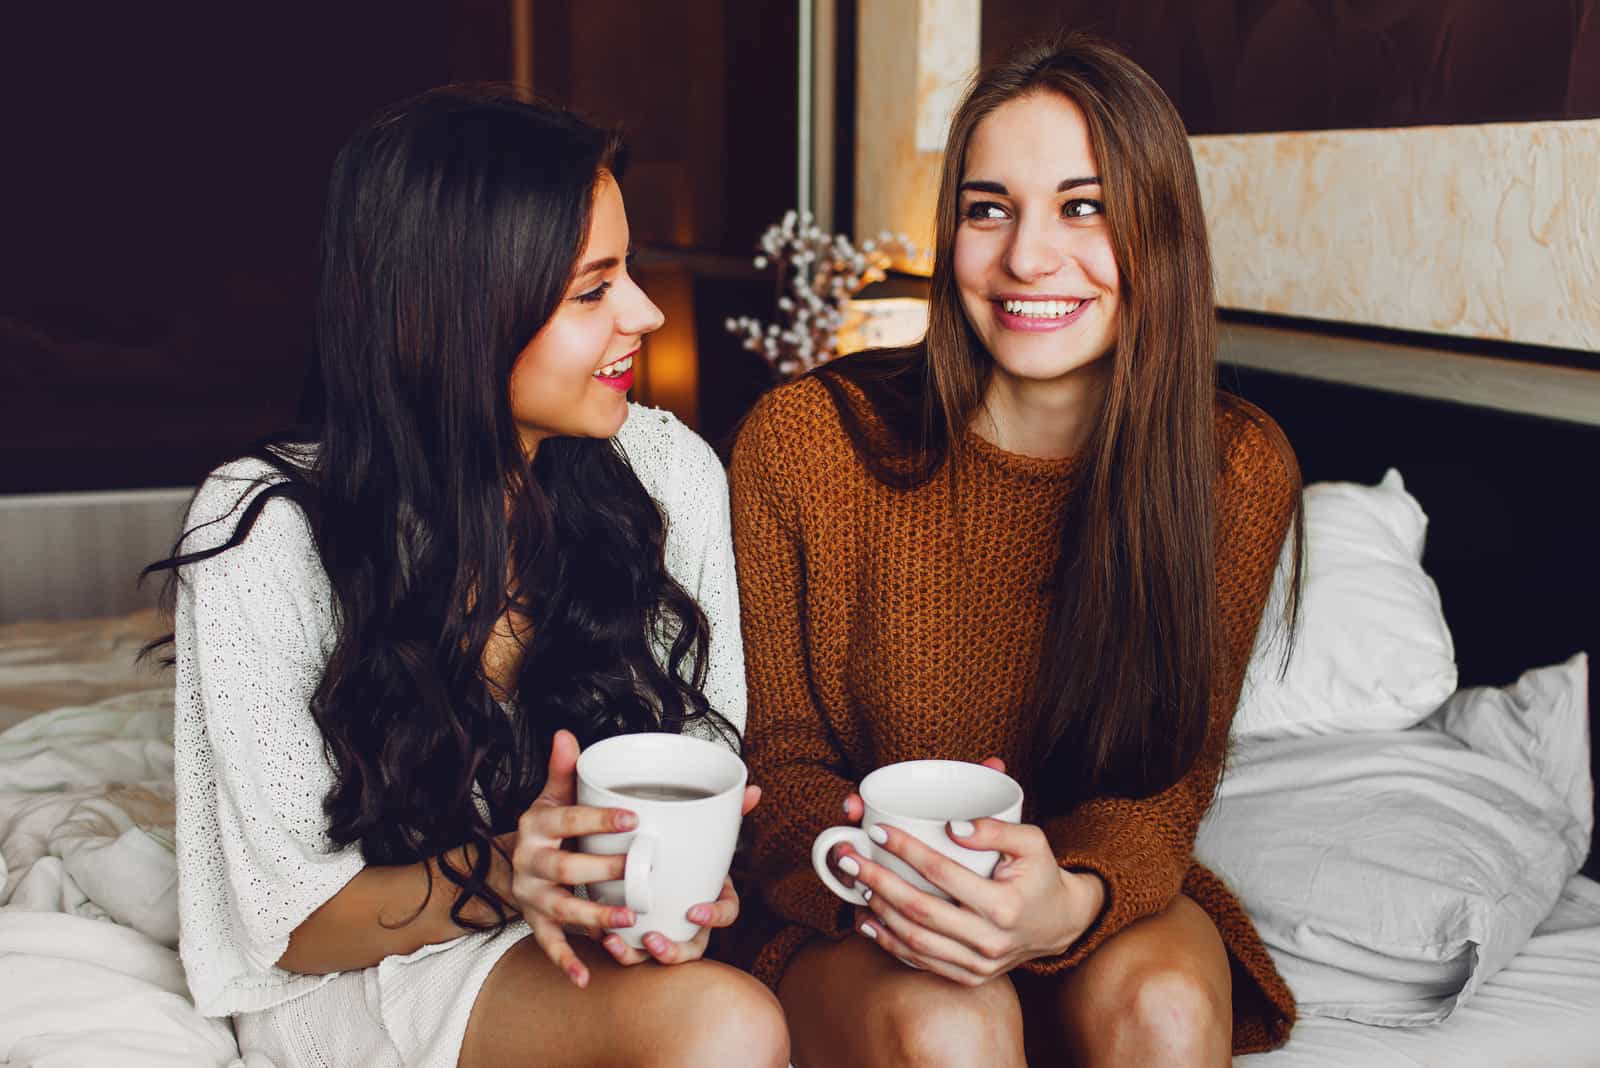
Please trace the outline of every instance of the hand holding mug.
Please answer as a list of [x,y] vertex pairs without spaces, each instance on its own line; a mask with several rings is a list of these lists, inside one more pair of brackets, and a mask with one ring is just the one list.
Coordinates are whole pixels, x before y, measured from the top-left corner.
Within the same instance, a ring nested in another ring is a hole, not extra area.
[[[1022,789],[1017,782],[1001,772],[978,764],[949,760],[913,760],[888,765],[868,774],[859,787],[864,807],[860,827],[835,826],[818,834],[812,848],[813,865],[819,877],[837,896],[853,904],[867,904],[859,888],[846,885],[829,869],[828,858],[837,845],[848,844],[857,856],[866,855],[924,891],[937,894],[939,890],[896,857],[882,850],[882,825],[893,824],[986,878],[1001,858],[994,851],[969,851],[943,834],[947,820],[995,817],[1012,823],[1021,817]],[[837,860],[841,872],[854,877],[855,858],[845,854]]]
[[952,842],[971,851],[993,850],[1003,858],[986,879],[897,827],[880,825],[884,837],[880,847],[936,889],[938,896],[909,883],[888,866],[867,857],[858,857],[856,882],[868,898],[866,907],[857,910],[857,930],[904,962],[968,986],[978,986],[1028,960],[1064,953],[1096,919],[1104,902],[1105,885],[1098,876],[1061,870],[1042,831],[1036,826],[991,819],[949,823],[946,833]]
[[[587,842],[615,840],[640,826],[638,812],[620,805],[577,805],[579,753],[575,736],[563,729],[553,739],[545,789],[519,820],[518,830],[499,839],[511,858],[509,885],[502,894],[520,907],[538,945],[577,987],[586,987],[591,974],[568,942],[568,929],[577,928],[600,940],[617,961],[628,966],[651,958],[663,963],[678,963],[699,958],[705,950],[710,927],[731,926],[738,914],[738,898],[724,875],[717,900],[693,903],[682,918],[692,935],[677,941],[656,931],[638,932],[632,944],[616,933],[602,934],[608,929],[630,929],[639,922],[638,910],[619,900],[582,900],[568,888],[588,884],[621,886],[627,873],[627,852],[562,850],[563,841],[572,838],[580,849]],[[760,787],[742,786],[738,816],[750,812],[760,797]]]
[[518,829],[510,837],[511,869],[509,897],[521,910],[535,940],[548,957],[579,988],[587,986],[590,972],[570,946],[565,929],[569,926],[591,929],[626,927],[635,921],[632,909],[578,898],[568,888],[575,885],[622,877],[625,856],[590,856],[561,849],[564,839],[607,831],[625,832],[637,826],[637,814],[623,808],[576,805],[576,768],[579,757],[577,740],[569,731],[558,731],[552,742],[545,789],[518,820]]
[[759,799],[760,789],[748,786],[744,762],[722,745],[683,735],[649,732],[611,737],[590,746],[576,762],[577,801],[593,807],[626,807],[637,815],[637,825],[622,833],[606,829],[582,835],[574,846],[584,854],[607,855],[621,862],[620,870],[588,884],[590,898],[626,911],[629,920],[602,939],[606,949],[623,965],[650,959],[663,963],[680,963],[702,956],[712,927],[729,926],[738,915],[739,903],[728,876],[741,819]]
[[[828,859],[830,868],[835,876],[846,886],[853,886],[853,878],[839,868],[839,860],[855,852],[848,842],[840,842],[829,851]],[[847,821],[853,824],[860,824],[866,807],[859,793],[853,791],[845,797],[843,808]],[[980,762],[981,766],[1003,773],[1007,772],[1004,760],[997,756],[990,756]]]
[[[739,915],[740,902],[731,878],[725,878],[721,893],[716,901],[696,904],[687,911],[687,919],[702,926],[688,942],[675,942],[656,932],[644,934],[642,949],[631,946],[619,935],[613,932],[603,935],[602,944],[619,963],[630,966],[651,959],[663,964],[673,964],[698,959],[705,954],[711,929],[731,927]],[[740,815],[748,815],[759,802],[761,790],[758,785],[746,785]]]
[[[907,964],[974,986],[1033,958],[1061,953],[1095,920],[1105,891],[1098,877],[1061,871],[1040,829],[1019,823],[1022,788],[1001,772],[998,759],[981,766],[948,761],[915,761],[883,767],[863,780],[860,794],[846,800],[846,814],[861,817],[865,829],[831,828],[817,837],[812,858],[819,876],[840,898],[867,906],[858,912],[858,930]],[[848,886],[830,870],[829,859],[852,881]]]

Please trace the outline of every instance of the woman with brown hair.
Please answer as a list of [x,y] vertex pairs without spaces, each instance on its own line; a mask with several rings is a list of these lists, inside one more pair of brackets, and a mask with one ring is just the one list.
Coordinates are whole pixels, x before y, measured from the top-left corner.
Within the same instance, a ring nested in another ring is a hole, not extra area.
[[[1231,719],[1279,554],[1298,513],[1298,470],[1286,441],[1267,416],[1216,389],[1214,297],[1202,206],[1182,122],[1160,88],[1132,62],[1108,46],[1077,36],[982,71],[953,119],[940,190],[928,336],[917,346],[845,358],[765,397],[740,432],[731,484],[749,680],[747,758],[769,801],[756,812],[755,874],[771,916],[753,970],[776,988],[788,1016],[796,1064],[1024,1064],[1163,1064],[1227,1064],[1231,1052],[1280,1045],[1294,1020],[1293,1000],[1236,899],[1192,855],[1194,833],[1219,778]],[[1007,766],[1028,791],[1023,824],[951,823],[956,843],[1003,854],[993,879],[980,879],[895,829],[883,844],[955,899],[931,897],[843,845],[831,861],[871,893],[866,909],[843,908],[810,870],[809,846],[822,828],[863,811],[854,786],[879,765],[934,756]]]

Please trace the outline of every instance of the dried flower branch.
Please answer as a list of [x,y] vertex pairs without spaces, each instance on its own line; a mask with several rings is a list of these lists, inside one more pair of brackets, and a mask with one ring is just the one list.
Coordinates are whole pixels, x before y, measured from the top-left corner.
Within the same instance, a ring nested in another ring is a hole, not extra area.
[[725,323],[726,330],[742,338],[743,347],[763,355],[781,380],[797,376],[831,359],[837,351],[839,333],[845,322],[845,303],[865,286],[884,279],[897,254],[911,260],[919,251],[906,235],[884,232],[863,242],[858,250],[847,236],[827,233],[817,226],[811,213],[792,210],[762,235],[753,264],[758,268],[775,267],[780,322],[767,324],[751,317],[729,318]]

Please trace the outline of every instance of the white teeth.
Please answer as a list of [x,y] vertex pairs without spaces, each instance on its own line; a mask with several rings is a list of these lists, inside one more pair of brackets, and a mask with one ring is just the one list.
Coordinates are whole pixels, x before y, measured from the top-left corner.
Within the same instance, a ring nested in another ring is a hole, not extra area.
[[1039,318],[1061,318],[1076,311],[1081,304],[1081,300],[1062,301],[1058,300],[1043,301],[1017,300],[1008,299],[1002,302],[1005,311],[1011,314]]
[[629,356],[606,366],[595,372],[596,377],[616,377],[632,369],[633,358]]

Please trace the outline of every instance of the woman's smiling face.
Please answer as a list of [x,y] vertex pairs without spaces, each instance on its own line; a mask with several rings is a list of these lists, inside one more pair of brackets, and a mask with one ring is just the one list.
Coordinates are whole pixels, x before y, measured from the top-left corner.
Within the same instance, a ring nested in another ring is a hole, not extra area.
[[1119,274],[1104,213],[1099,171],[1082,111],[1072,100],[1052,91],[1040,91],[1011,100],[985,117],[971,134],[961,181],[953,262],[955,277],[967,319],[993,360],[996,373],[1025,383],[1061,380],[1093,364],[1113,349],[1117,338]]
[[510,407],[526,448],[531,453],[544,438],[558,436],[605,438],[616,434],[627,417],[627,392],[633,381],[633,366],[643,336],[661,326],[665,317],[628,275],[627,263],[631,237],[620,190],[611,175],[602,172],[595,189],[589,230],[576,272],[555,312],[520,354],[510,373]]

